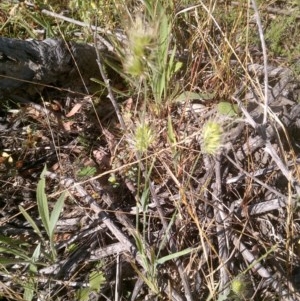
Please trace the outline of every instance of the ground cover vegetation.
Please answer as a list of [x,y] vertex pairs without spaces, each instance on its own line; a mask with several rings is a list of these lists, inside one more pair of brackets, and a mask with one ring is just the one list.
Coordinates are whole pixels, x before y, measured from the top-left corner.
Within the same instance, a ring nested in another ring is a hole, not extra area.
[[[73,81],[70,74],[63,74],[58,81],[37,84],[29,81],[12,89],[2,86],[7,74],[1,72],[0,83],[0,300],[271,300],[299,300],[300,278],[300,216],[299,212],[300,88],[300,1],[265,1],[115,0],[72,0],[50,1],[0,1],[1,37],[45,41],[54,48],[58,39],[67,45],[89,44],[96,50],[93,65],[99,71],[89,78]],[[22,61],[0,51],[0,64],[9,63],[19,67]],[[80,56],[68,62],[80,73]],[[31,53],[27,53],[29,61],[34,59]]]

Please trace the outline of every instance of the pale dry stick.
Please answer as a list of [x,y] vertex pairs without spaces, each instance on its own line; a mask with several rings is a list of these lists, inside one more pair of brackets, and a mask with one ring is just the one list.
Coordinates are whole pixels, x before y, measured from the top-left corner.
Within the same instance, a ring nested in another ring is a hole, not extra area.
[[[98,222],[96,221],[97,223],[94,227],[94,223],[84,227],[85,228],[81,228],[80,233],[76,234],[66,241],[63,242],[58,244],[57,246],[57,250],[67,248],[76,241],[82,240],[85,237],[89,236],[94,233],[106,229],[106,227],[102,224],[98,224]],[[80,223],[79,219],[75,219],[77,220],[76,227],[77,225],[77,228]],[[60,225],[60,221],[58,221],[56,226]]]
[[[250,264],[249,268],[251,267],[254,271],[258,273],[262,278],[267,279],[270,281],[273,288],[279,295],[282,299],[280,300],[297,301],[292,296],[288,296],[290,295],[286,288],[283,289],[281,284],[270,274],[254,256],[238,238],[233,236],[233,243],[236,248],[242,255],[245,260]],[[291,297],[287,299],[284,298],[287,297]]]
[[[258,76],[264,76],[265,72],[267,72],[270,79],[271,78],[280,78],[279,82],[271,89],[272,93],[269,94],[268,97],[269,104],[273,102],[282,92],[289,82],[291,82],[292,78],[293,78],[293,74],[292,70],[286,67],[276,66],[276,67],[268,65],[266,69],[265,66],[260,65],[260,64],[253,63],[248,65],[247,66],[247,71],[251,73],[255,74]],[[239,90],[238,92],[234,93],[235,95],[239,94]],[[241,89],[245,88],[244,84]]]
[[[279,199],[274,199],[269,201],[265,201],[257,202],[259,203],[253,205],[249,205],[247,212],[247,214],[240,206],[236,206],[236,204],[240,204],[241,200],[237,200],[232,203],[230,207],[230,211],[234,213],[237,218],[242,218],[248,216],[258,215],[266,213],[271,211],[280,209],[284,208],[288,206],[294,206],[297,204],[297,200],[293,198],[291,202],[287,202],[287,198],[284,200],[277,198]],[[237,207],[237,209],[234,208]]]
[[264,151],[268,153],[272,158],[275,162],[282,173],[286,178],[288,181],[293,183],[295,180],[293,179],[292,172],[288,170],[287,166],[284,164],[277,154],[269,141],[267,141],[265,146]]
[[270,186],[266,184],[260,180],[258,179],[250,173],[249,173],[242,168],[231,158],[227,155],[225,155],[228,161],[232,163],[239,171],[245,174],[245,175],[253,180],[259,184],[263,187],[265,188],[279,197],[279,198],[286,199],[286,196],[282,194]]
[[[254,177],[258,177],[259,176],[268,174],[278,169],[274,164],[273,166],[257,170],[257,171],[249,173]],[[226,179],[226,184],[231,184],[239,182],[242,180],[244,180],[246,177],[247,176],[243,173],[239,173],[238,175],[233,177],[229,178]]]
[[96,39],[94,36],[95,49],[97,57],[97,63],[103,80],[108,91],[108,96],[107,96],[110,100],[114,108],[116,114],[120,123],[122,130],[124,131],[126,130],[126,126],[124,120],[122,116],[118,105],[116,100],[115,100],[111,86],[109,80],[106,75],[105,72],[104,68],[101,61],[100,53],[96,46]]
[[[72,281],[66,281],[54,279],[51,280],[57,284],[62,285],[65,287],[69,287],[67,286],[74,287],[78,287],[82,288],[85,287],[89,287],[89,283],[78,282]],[[4,278],[11,279],[15,280],[16,275],[12,274],[4,273],[0,271],[0,276]],[[41,283],[45,283],[49,284],[49,278],[48,276],[44,277],[45,276],[39,276],[38,278],[38,282]],[[24,283],[27,283],[28,281],[28,276],[20,276],[19,279],[20,280],[24,281]],[[1,280],[0,285],[2,285],[2,281]],[[25,299],[21,299],[19,300],[23,300]]]
[[264,65],[264,99],[264,113],[263,124],[264,126],[267,122],[267,118],[268,100],[268,77],[267,66],[268,68],[267,53],[266,46],[264,36],[261,22],[260,17],[257,6],[255,0],[251,0],[255,14],[257,24],[262,48]]
[[144,282],[142,278],[140,277],[139,276],[135,283],[134,287],[131,294],[131,300],[138,300],[138,296],[140,293],[144,284]]
[[[96,261],[98,261],[104,258],[115,255],[116,254],[120,254],[128,251],[124,249],[124,245],[120,242],[117,243],[114,243],[108,246],[95,249],[91,250],[90,249],[88,250],[90,254],[88,258],[83,261],[86,263]],[[57,274],[57,271],[61,270],[61,269],[65,264],[68,260],[69,259],[64,259],[52,265],[45,268],[43,268],[39,270],[39,274],[44,276],[53,274],[51,275]],[[87,249],[85,245],[83,249]]]
[[232,95],[232,99],[238,104],[240,110],[242,111],[246,118],[246,120],[255,130],[257,126],[257,124],[246,109],[243,105],[242,103],[237,97],[233,96]]
[[226,295],[229,293],[230,289],[228,283],[230,282],[227,263],[229,258],[229,249],[228,230],[230,226],[230,221],[227,215],[222,207],[222,200],[221,177],[221,154],[218,154],[215,160],[215,174],[216,178],[214,198],[214,209],[216,221],[216,228],[218,235],[217,234],[219,252],[220,272],[220,278],[219,293]]
[[[265,144],[265,149],[264,149],[271,157],[275,162],[280,170],[281,170],[283,174],[287,179],[296,189],[299,194],[300,194],[300,186],[298,182],[292,177],[292,173],[290,172],[286,166],[279,157],[271,144],[269,139],[270,135],[267,134],[267,128],[272,129],[272,127],[265,128],[262,126],[263,127],[259,127],[260,131],[260,138],[262,139],[261,143]],[[246,119],[251,126],[255,129],[259,128],[257,124],[254,120],[238,99],[236,97],[232,97],[238,104],[240,108],[246,117]],[[283,124],[278,120],[280,125],[285,131]],[[272,133],[275,135],[275,130],[273,129]],[[278,119],[275,114],[271,115]],[[231,160],[227,155],[227,159]]]
[[[100,219],[115,236],[124,246],[125,249],[131,253],[137,253],[136,259],[144,268],[143,262],[135,247],[123,233],[119,229],[111,219],[107,213],[103,211],[94,199],[87,193],[83,187],[70,178],[64,178],[60,179],[60,183],[68,189],[75,189],[83,199],[84,202],[88,204],[90,208],[94,213],[95,219]],[[52,179],[57,179],[57,174],[47,171],[46,176]]]
[[[252,173],[250,173],[251,176],[256,177],[263,175],[265,175],[276,170],[278,170],[278,166],[277,165],[273,165],[271,166],[266,168],[260,169]],[[226,179],[226,184],[230,184],[238,182],[242,180],[246,177],[246,174],[242,173],[241,173],[237,176]],[[294,161],[288,161],[287,164],[288,167],[295,166],[295,165],[300,163],[300,158],[298,158]]]
[[[97,220],[100,219],[123,246],[124,250],[130,253],[135,260],[146,270],[145,264],[141,255],[136,248],[115,224],[106,212],[102,210],[95,200],[90,196],[80,184],[75,182],[72,178],[64,178],[60,180],[60,184],[68,189],[66,190],[71,190],[75,189],[79,195],[83,198],[83,200],[90,208],[94,213],[93,218]],[[175,293],[172,294],[173,300],[179,301],[183,301],[180,295],[174,290],[170,291]],[[45,176],[52,179],[57,179],[57,174],[47,171]],[[169,288],[165,288],[167,294],[170,292],[166,290]]]
[[[267,7],[262,9],[264,10],[262,11],[266,11],[268,13],[276,14],[281,15],[292,16],[296,11],[296,13],[300,11],[295,8],[294,10],[288,9],[290,10],[286,10],[278,8],[271,7]],[[231,1],[230,4],[234,6],[249,8],[249,5],[241,3],[242,2]],[[296,19],[300,19],[300,15],[299,14],[295,16]],[[251,5],[250,8],[252,8]]]
[[120,263],[120,254],[117,254],[116,267],[116,276],[115,293],[115,301],[120,301],[121,295],[121,285],[122,271],[122,267]]
[[[125,42],[127,39],[125,35],[119,32],[114,32],[86,23],[67,17],[64,16],[50,11],[43,9],[41,12],[46,15],[50,16],[54,18],[66,21],[66,22],[74,24],[82,27],[86,27],[89,28],[94,31],[99,32],[103,34],[112,35],[116,37],[120,42]],[[98,37],[102,43],[106,46],[109,51],[114,52],[114,48],[111,44],[101,37]]]
[[[170,248],[173,253],[177,252],[178,250],[175,243],[174,239],[170,234],[168,230],[168,225],[165,218],[164,214],[159,201],[152,183],[150,183],[149,186],[151,195],[157,208],[163,227],[163,228],[168,239]],[[192,296],[191,287],[190,289],[189,281],[185,272],[184,269],[182,262],[179,258],[177,258],[174,260],[179,272],[182,282],[184,288],[185,296],[187,300],[188,301],[192,301],[194,300]],[[143,171],[145,179],[147,176],[144,167],[142,166]]]
[[106,246],[92,250],[91,253],[90,257],[88,261],[98,261],[106,257],[108,257],[116,254],[120,254],[124,252],[124,247],[122,243],[118,242],[119,243],[114,243],[107,246]]

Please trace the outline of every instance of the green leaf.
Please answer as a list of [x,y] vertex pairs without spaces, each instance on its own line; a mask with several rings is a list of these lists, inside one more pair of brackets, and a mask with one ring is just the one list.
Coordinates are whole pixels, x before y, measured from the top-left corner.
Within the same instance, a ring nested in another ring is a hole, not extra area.
[[76,300],[81,301],[88,301],[89,299],[89,295],[91,291],[90,288],[82,288],[77,291],[76,292]]
[[[18,248],[20,247],[18,246],[28,246],[31,245],[27,242],[25,242],[16,238],[12,238],[1,235],[0,236],[0,242],[1,242],[11,247]],[[20,250],[22,250],[21,247]]]
[[184,91],[184,92],[177,96],[173,101],[176,103],[184,103],[189,100],[209,100],[213,98],[214,94],[210,93],[197,93],[188,91]]
[[168,118],[167,131],[169,143],[172,145],[176,144],[177,140],[176,142],[176,137],[173,127],[171,117],[169,114]]
[[196,249],[188,248],[187,249],[171,254],[168,255],[161,258],[156,261],[158,265],[159,264],[162,264],[166,262],[167,261],[178,258],[178,257],[183,256],[187,254],[189,254]]
[[143,192],[140,200],[142,207],[143,212],[146,212],[147,211],[147,207],[149,202],[149,194],[150,188],[148,187],[146,188],[145,188]]
[[42,234],[40,230],[34,221],[27,212],[20,204],[18,207],[20,211],[31,226],[34,230],[39,236],[40,238],[44,238],[42,236]]
[[237,116],[239,111],[237,104],[233,105],[229,102],[221,102],[217,105],[217,109],[220,114],[223,115],[231,117]]
[[94,176],[96,172],[97,171],[95,167],[87,166],[83,167],[77,174],[77,176],[81,177],[88,176]]
[[37,273],[37,267],[35,263],[37,262],[40,256],[41,252],[41,244],[39,243],[35,249],[33,254],[31,258],[32,260],[32,262],[29,267],[29,270],[34,273]]
[[103,272],[99,271],[94,271],[90,273],[89,278],[90,289],[95,291],[98,292],[100,292],[99,291],[105,282],[106,279],[105,278],[103,274]]
[[[12,265],[17,264],[21,265],[24,264],[28,264],[28,262],[29,261],[20,259],[6,258],[0,258],[0,265],[4,266],[7,265]],[[3,254],[2,255],[3,257]]]
[[49,215],[48,202],[47,197],[45,193],[45,183],[46,183],[44,175],[47,172],[46,165],[40,177],[37,188],[37,200],[38,210],[44,227],[49,237],[51,237],[50,232],[50,220]]
[[51,214],[50,221],[50,234],[51,240],[54,233],[54,229],[59,218],[59,216],[61,212],[64,205],[65,196],[66,196],[65,192],[61,194],[61,195],[57,201],[55,205]]
[[29,301],[33,300],[34,294],[35,285],[35,281],[33,277],[30,277],[25,284],[22,285],[24,289],[23,298],[24,300]]
[[23,251],[19,251],[19,250],[6,247],[0,247],[0,253],[11,254],[17,257],[19,257],[26,261],[26,262],[30,262],[32,260],[25,254],[24,253],[24,249]]
[[183,63],[179,61],[180,62],[176,62],[174,68],[174,73],[176,73],[182,68],[183,64]]

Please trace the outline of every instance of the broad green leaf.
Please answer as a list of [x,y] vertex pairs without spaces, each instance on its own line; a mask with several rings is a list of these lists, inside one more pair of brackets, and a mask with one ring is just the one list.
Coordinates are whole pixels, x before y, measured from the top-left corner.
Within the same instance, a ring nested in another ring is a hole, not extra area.
[[18,207],[20,211],[31,226],[34,230],[39,236],[41,238],[42,238],[42,234],[40,230],[34,221],[27,212],[20,204]]
[[33,300],[34,294],[35,285],[35,281],[33,277],[29,277],[26,283],[22,285],[24,289],[23,298],[24,300],[29,301]]
[[237,116],[239,110],[237,105],[234,105],[229,102],[221,102],[217,105],[217,109],[219,114],[231,117]]
[[[28,264],[28,261],[23,259],[24,260],[20,259],[6,258],[0,258],[0,265],[4,266],[7,265],[12,265],[17,264],[21,265],[24,264]],[[3,254],[2,255],[3,257]]]
[[59,218],[59,216],[61,212],[64,205],[65,196],[66,196],[65,192],[61,194],[59,198],[55,204],[55,205],[51,214],[50,221],[50,234],[51,240],[54,233],[54,229]]
[[174,73],[176,73],[182,68],[183,64],[183,63],[179,61],[175,63],[174,69]]
[[88,301],[89,299],[89,295],[91,291],[90,288],[82,288],[76,291],[76,300],[81,301]]
[[97,171],[95,167],[87,166],[83,167],[77,174],[77,176],[81,177],[88,176],[94,176],[96,172]]
[[184,103],[188,100],[209,100],[213,98],[214,94],[210,93],[198,93],[186,91],[184,91],[173,100],[173,102],[178,103]]
[[106,279],[101,271],[94,271],[90,273],[89,278],[90,289],[94,290],[95,291],[99,292],[99,291],[105,282]]
[[50,220],[49,215],[48,202],[47,197],[45,193],[45,187],[46,183],[44,175],[47,170],[45,165],[43,172],[40,177],[37,188],[37,198],[38,210],[44,227],[49,237],[51,236],[50,233]]
[[0,242],[1,242],[11,247],[19,248],[19,246],[27,246],[31,245],[29,243],[22,240],[20,240],[16,238],[12,238],[1,235],[0,236]]
[[15,256],[19,257],[28,262],[31,262],[31,260],[26,254],[25,255],[23,250],[23,252],[18,250],[6,247],[0,247],[0,253],[11,254]]
[[35,263],[37,262],[40,256],[41,252],[41,244],[39,243],[35,249],[33,254],[31,258],[32,260],[32,262],[29,267],[29,270],[34,273],[37,273],[37,267]]

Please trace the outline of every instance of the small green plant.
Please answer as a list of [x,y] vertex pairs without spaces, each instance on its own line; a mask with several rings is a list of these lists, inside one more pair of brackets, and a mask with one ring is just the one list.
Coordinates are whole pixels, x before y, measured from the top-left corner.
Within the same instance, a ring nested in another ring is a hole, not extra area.
[[91,177],[95,175],[97,170],[96,169],[95,167],[87,166],[84,167],[80,170],[78,171],[77,176],[80,177]]
[[41,244],[39,243],[35,249],[31,258],[32,261],[29,266],[29,277],[28,277],[23,285],[24,291],[23,297],[25,301],[30,301],[33,299],[35,291],[37,290],[36,285],[37,287],[37,283],[35,277],[38,271],[37,266],[35,263],[38,261],[41,254]]
[[270,46],[270,50],[276,55],[282,56],[282,55],[286,56],[291,59],[295,53],[296,57],[299,53],[299,47],[297,43],[293,46],[295,47],[290,47],[290,44],[294,44],[295,39],[297,40],[295,35],[297,35],[297,13],[294,13],[289,16],[279,16],[274,19],[268,27],[265,36],[267,41]]
[[229,102],[220,102],[219,104],[218,102],[217,109],[219,114],[224,115],[230,117],[234,117],[238,115],[239,111],[238,105],[234,104],[232,104]]
[[33,219],[21,205],[19,209],[25,218],[38,235],[41,241],[37,245],[30,256],[32,247],[29,243],[14,238],[14,239],[0,235],[0,254],[1,252],[0,262],[1,266],[16,264],[22,265],[26,265],[26,276],[25,280],[16,279],[15,281],[21,285],[24,290],[23,295],[23,299],[27,301],[32,301],[37,291],[37,282],[36,277],[38,270],[38,266],[42,264],[41,256],[43,260],[43,264],[45,263],[45,259],[47,260],[51,259],[51,263],[56,260],[56,252],[54,242],[54,233],[55,227],[64,204],[64,194],[61,195],[55,205],[50,215],[49,212],[49,206],[46,194],[45,193],[45,179],[46,167],[45,167],[40,177],[37,189],[37,205],[40,217],[47,235],[46,237]]
[[98,293],[100,291],[106,280],[104,275],[102,271],[103,264],[100,261],[100,263],[96,265],[95,269],[94,269],[90,272],[88,277],[89,279],[89,287],[81,288],[76,292],[76,300],[81,301],[86,301],[90,300],[90,293],[94,292]]
[[[45,191],[46,183],[45,178],[45,174],[47,170],[46,165],[40,177],[37,188],[37,203],[39,215],[41,219],[48,238],[49,240],[51,253],[52,255],[52,260],[55,261],[56,259],[56,253],[54,241],[54,233],[56,224],[58,220],[60,214],[64,205],[65,193],[62,194],[57,201],[50,215],[49,212],[49,206],[47,197]],[[19,209],[29,223],[41,239],[46,245],[46,239],[39,228],[36,223],[22,206],[19,206]]]

